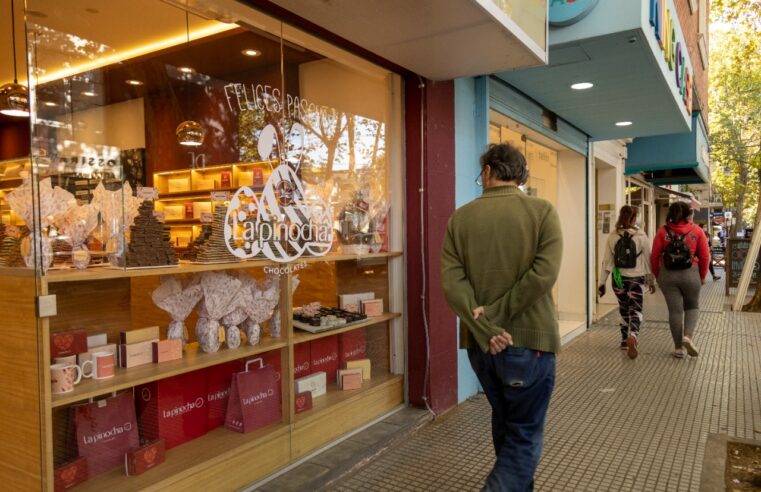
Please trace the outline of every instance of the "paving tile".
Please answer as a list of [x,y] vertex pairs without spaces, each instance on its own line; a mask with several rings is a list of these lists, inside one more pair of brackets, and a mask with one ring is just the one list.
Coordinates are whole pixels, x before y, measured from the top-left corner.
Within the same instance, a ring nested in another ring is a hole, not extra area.
[[360,433],[351,437],[348,441],[361,444],[367,446],[375,444],[399,431],[402,428],[398,425],[383,422],[379,422]]
[[330,468],[310,463],[304,463],[285,474],[259,488],[263,492],[298,492],[303,491],[305,485],[328,472]]
[[[725,312],[724,281],[708,283],[701,292],[701,315],[695,338],[700,357],[674,360],[667,311],[661,292],[646,296],[645,318],[640,337],[640,356],[632,361],[618,349],[618,313],[611,313],[566,346],[558,358],[557,379],[546,426],[544,452],[536,475],[536,490],[673,491],[698,490],[705,443],[709,432],[723,432],[735,437],[761,438],[761,320],[760,314]],[[370,483],[400,491],[449,490],[479,490],[494,461],[490,437],[490,409],[484,395],[477,395],[424,427],[337,484],[333,490],[364,491]]]
[[339,466],[343,463],[350,460],[354,456],[366,448],[366,445],[358,442],[354,442],[350,440],[346,440],[341,443],[314,457],[309,460],[309,463],[312,463],[330,468],[334,468]]

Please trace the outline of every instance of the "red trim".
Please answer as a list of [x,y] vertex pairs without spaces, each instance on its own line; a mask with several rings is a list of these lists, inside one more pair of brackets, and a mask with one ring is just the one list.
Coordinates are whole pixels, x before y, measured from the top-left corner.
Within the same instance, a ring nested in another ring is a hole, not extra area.
[[[448,219],[455,207],[454,108],[454,81],[434,82],[424,80],[425,86],[422,97],[418,77],[405,77],[405,92],[406,182],[407,275],[408,359],[409,400],[415,405],[423,406],[424,379],[426,370],[426,340],[423,316],[424,308],[428,318],[430,347],[429,380],[427,395],[431,406],[437,414],[457,404],[457,355],[456,318],[446,302],[440,284],[440,252]],[[420,174],[420,109],[422,103],[424,108],[423,118],[425,159],[422,184]],[[421,240],[420,187],[424,187],[424,239]],[[426,303],[421,305],[422,271],[426,273]],[[424,265],[420,254],[421,250],[425,252]]]

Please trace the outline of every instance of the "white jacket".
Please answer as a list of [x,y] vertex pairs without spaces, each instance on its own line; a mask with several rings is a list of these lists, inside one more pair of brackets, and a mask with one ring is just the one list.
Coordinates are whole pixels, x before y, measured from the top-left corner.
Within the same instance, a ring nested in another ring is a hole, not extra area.
[[647,282],[652,283],[652,273],[650,260],[651,252],[650,240],[645,233],[638,229],[632,228],[629,229],[612,231],[608,237],[601,268],[600,284],[604,284],[608,276],[615,266],[614,259],[614,252],[616,244],[625,231],[632,235],[635,243],[638,255],[635,268],[618,268],[622,277],[647,277]]

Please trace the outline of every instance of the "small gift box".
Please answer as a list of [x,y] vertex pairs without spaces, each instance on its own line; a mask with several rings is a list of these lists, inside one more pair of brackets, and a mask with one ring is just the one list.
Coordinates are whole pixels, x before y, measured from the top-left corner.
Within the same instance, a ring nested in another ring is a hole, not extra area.
[[137,476],[165,461],[165,443],[164,439],[158,439],[139,448],[131,451],[125,454],[125,472],[127,476]]
[[58,467],[54,471],[54,491],[57,492],[68,490],[87,480],[88,476],[88,466],[87,461],[84,457],[80,457],[72,461]]

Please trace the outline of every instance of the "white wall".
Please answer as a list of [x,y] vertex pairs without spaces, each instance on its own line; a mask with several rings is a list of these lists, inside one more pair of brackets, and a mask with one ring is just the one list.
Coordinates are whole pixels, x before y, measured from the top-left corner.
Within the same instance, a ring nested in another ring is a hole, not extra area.
[[586,158],[572,151],[565,150],[558,152],[558,197],[557,208],[559,213],[563,235],[563,258],[557,286],[559,316],[561,320],[577,320],[582,321],[586,319],[586,267],[586,217],[585,194],[586,179],[585,174]]

